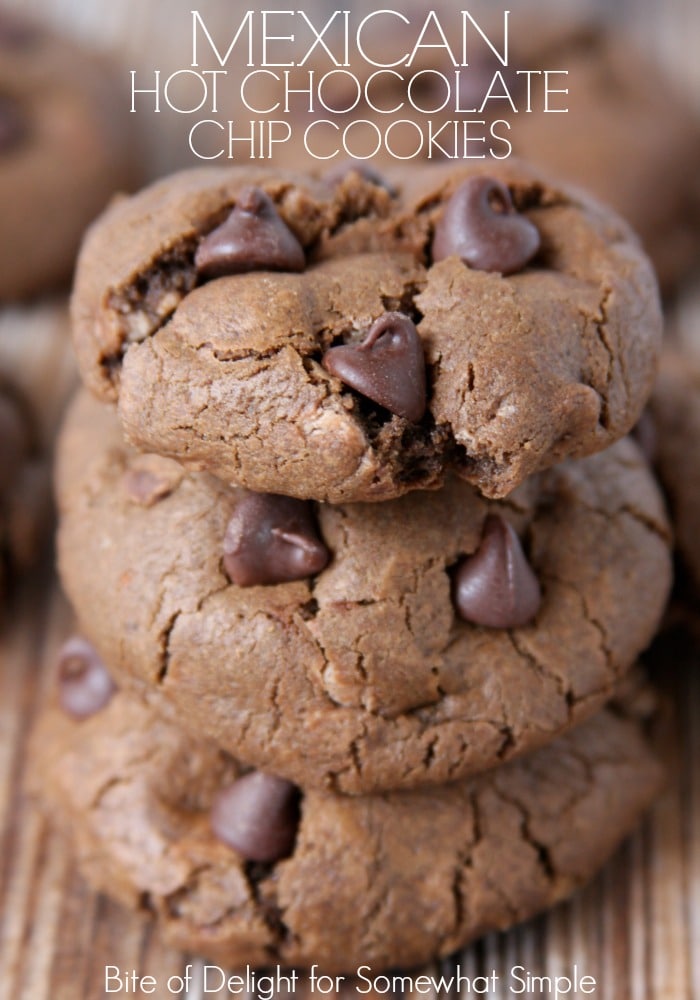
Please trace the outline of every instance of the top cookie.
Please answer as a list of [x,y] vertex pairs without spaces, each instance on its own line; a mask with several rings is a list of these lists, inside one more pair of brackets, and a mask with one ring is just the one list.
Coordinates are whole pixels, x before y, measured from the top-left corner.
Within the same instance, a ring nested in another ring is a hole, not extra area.
[[102,398],[119,400],[122,423],[131,442],[250,489],[334,502],[392,499],[412,489],[439,486],[450,467],[490,497],[504,497],[529,475],[568,457],[601,451],[633,426],[650,390],[662,327],[658,294],[650,263],[626,223],[583,196],[549,184],[521,164],[492,164],[404,171],[387,185],[353,170],[340,180],[230,169],[204,169],[175,175],[112,207],[88,234],[80,259],[73,299],[74,336],[83,377]]
[[134,137],[128,99],[107,63],[74,43],[0,8],[0,301],[23,299],[69,282],[83,229],[103,208],[115,191],[138,184]]

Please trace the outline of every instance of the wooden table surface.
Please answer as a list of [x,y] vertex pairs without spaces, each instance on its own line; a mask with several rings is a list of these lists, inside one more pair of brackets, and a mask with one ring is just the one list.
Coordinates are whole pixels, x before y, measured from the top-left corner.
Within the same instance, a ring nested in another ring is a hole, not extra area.
[[[657,747],[667,763],[669,778],[666,790],[641,828],[588,888],[542,917],[505,935],[494,935],[429,971],[449,975],[457,963],[465,976],[498,974],[500,986],[484,995],[462,990],[462,997],[509,998],[508,970],[521,965],[536,976],[586,975],[596,978],[596,1000],[700,1000],[700,652],[670,657],[656,673],[675,710],[656,733]],[[49,558],[18,593],[15,610],[0,636],[0,1000],[92,1000],[103,997],[105,964],[154,976],[161,985],[191,964],[194,977],[187,998],[202,998],[202,963],[165,948],[146,919],[132,915],[91,891],[73,867],[69,846],[52,833],[46,821],[25,794],[28,734],[48,686],[57,647],[72,628],[71,614],[59,592]],[[195,6],[222,24],[238,6],[215,0],[190,4],[181,0],[3,0],[8,5],[35,12],[80,38],[118,54],[129,66],[186,66],[188,11]],[[604,9],[662,61],[700,111],[700,3],[696,0],[621,0],[611,4],[562,0],[558,7]],[[154,120],[151,151],[152,172],[178,163],[172,136]],[[700,282],[688,288],[680,311],[683,334],[700,339]],[[537,990],[526,997],[555,995]],[[171,995],[162,986],[155,996]],[[206,996],[230,996],[222,990]],[[294,995],[306,997],[303,987]]]

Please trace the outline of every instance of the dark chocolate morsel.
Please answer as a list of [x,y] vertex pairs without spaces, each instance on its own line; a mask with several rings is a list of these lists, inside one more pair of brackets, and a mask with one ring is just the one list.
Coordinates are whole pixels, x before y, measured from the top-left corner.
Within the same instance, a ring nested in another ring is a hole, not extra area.
[[59,654],[58,671],[59,704],[67,714],[77,719],[86,718],[98,712],[108,704],[116,688],[102,660],[93,646],[81,637],[73,637],[64,644]]
[[458,565],[454,580],[454,600],[459,615],[465,620],[475,624],[497,628],[509,628],[527,625],[536,615],[542,602],[539,583],[527,560],[518,537],[513,528],[502,517],[491,515],[486,518],[480,546],[474,554],[466,558]]
[[435,228],[432,246],[432,261],[436,262],[453,255],[458,256],[469,266],[475,269],[511,274],[522,269],[537,252],[540,246],[539,230],[530,220],[515,209],[508,188],[498,180],[486,177],[473,177],[464,182],[450,198]]
[[200,276],[209,278],[258,270],[273,270],[299,272],[304,270],[305,260],[304,250],[296,237],[280,216],[270,197],[258,187],[247,187],[241,193],[236,205],[226,220],[203,239],[196,252],[195,265]]
[[336,185],[342,182],[350,173],[355,172],[364,179],[375,185],[384,188],[393,198],[398,194],[396,190],[380,172],[364,161],[350,159],[342,161],[326,172],[325,180],[332,185]]
[[426,405],[426,389],[425,362],[421,340],[414,324],[409,317],[397,312],[387,312],[373,323],[363,341],[357,344],[345,344],[330,348],[322,358],[323,367],[353,389],[399,416],[413,422],[419,421],[424,416]]
[[299,791],[293,784],[283,779],[253,770],[219,792],[212,805],[210,816],[211,827],[215,836],[249,861],[273,862],[290,855],[293,851],[299,820]]
[[328,550],[318,536],[317,529],[309,503],[298,499],[272,494],[257,494],[251,493],[238,504],[228,524],[224,540],[224,567],[231,581],[239,586],[274,584],[302,579],[315,575],[325,568],[330,558]]
[[23,113],[17,102],[6,96],[0,95],[0,153],[5,153],[20,144],[24,139],[27,133],[27,124]]

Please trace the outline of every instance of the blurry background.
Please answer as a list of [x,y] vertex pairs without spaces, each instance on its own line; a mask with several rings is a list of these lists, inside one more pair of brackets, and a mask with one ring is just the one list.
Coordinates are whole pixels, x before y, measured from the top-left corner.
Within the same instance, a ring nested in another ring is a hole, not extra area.
[[[113,55],[128,70],[137,70],[137,79],[150,79],[154,68],[161,69],[164,80],[173,71],[189,67],[191,46],[191,9],[199,10],[213,36],[229,43],[233,28],[251,5],[223,0],[98,0],[3,0],[4,5],[41,18],[68,34]],[[618,24],[626,37],[636,42],[650,57],[663,64],[670,77],[700,111],[700,61],[697,57],[697,41],[700,36],[700,3],[694,0],[514,0],[503,3],[496,10],[510,9],[513,25],[524,24],[526,33],[536,34],[548,13],[560,18],[570,15],[593,15]],[[188,152],[183,117],[165,111],[159,115],[147,115],[145,138],[152,173],[158,175],[195,160]],[[408,13],[429,9],[456,11],[464,8],[486,23],[495,5],[484,0],[449,4],[429,3],[373,4],[366,1],[342,4],[320,0],[307,1],[303,9],[319,24],[337,8],[350,9],[355,17],[380,6]],[[266,9],[289,9],[295,6],[278,2],[265,5]],[[518,28],[513,28],[513,38],[517,38]],[[125,85],[130,79],[125,71]]]

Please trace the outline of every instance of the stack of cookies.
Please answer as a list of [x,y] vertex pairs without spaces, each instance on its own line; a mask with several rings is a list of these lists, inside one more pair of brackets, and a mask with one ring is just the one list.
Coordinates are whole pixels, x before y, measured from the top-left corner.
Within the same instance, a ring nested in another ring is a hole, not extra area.
[[654,273],[628,226],[606,209],[511,162],[405,171],[387,180],[355,166],[323,177],[213,168],[176,175],[110,207],[84,242],[73,297],[74,338],[84,384],[62,432],[57,469],[60,571],[84,635],[65,645],[59,666],[57,703],[45,712],[35,741],[44,797],[69,831],[84,870],[100,888],[155,912],[169,940],[226,964],[320,966],[337,971],[410,965],[454,950],[488,929],[507,927],[565,896],[594,872],[647,806],[659,785],[659,768],[646,741],[640,699],[630,693],[629,672],[656,630],[670,584],[669,536],[661,499],[643,457],[626,434],[637,421],[651,387],[662,330]]

